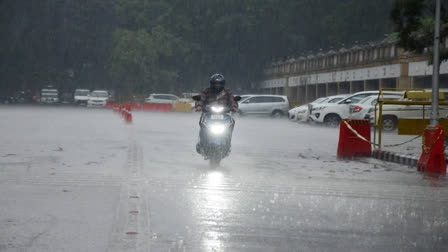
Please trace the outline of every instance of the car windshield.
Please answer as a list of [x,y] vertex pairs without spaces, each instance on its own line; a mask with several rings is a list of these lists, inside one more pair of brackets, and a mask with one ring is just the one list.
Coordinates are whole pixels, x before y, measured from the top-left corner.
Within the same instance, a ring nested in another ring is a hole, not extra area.
[[58,95],[58,91],[54,89],[42,89],[41,94],[43,96],[53,97],[57,97]]
[[98,97],[103,98],[108,97],[108,93],[105,91],[95,91],[89,94],[91,95],[89,96],[94,97]]
[[76,91],[75,92],[75,96],[86,96],[90,93],[89,92],[88,90],[78,90]]
[[323,103],[328,100],[328,97],[322,97],[317,99],[310,103],[317,103],[315,104],[322,103]]
[[58,97],[58,94],[56,93],[42,93],[42,96],[45,97]]

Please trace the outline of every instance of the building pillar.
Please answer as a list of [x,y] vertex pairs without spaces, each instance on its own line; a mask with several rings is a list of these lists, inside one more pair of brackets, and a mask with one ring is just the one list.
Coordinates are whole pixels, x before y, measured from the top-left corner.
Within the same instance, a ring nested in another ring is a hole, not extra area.
[[396,80],[396,87],[399,88],[411,88],[412,86],[411,82],[411,78],[409,75],[409,63],[407,62],[402,62],[400,66],[400,78],[399,76]]
[[315,84],[315,98],[317,99],[319,96],[319,85],[317,84]]
[[308,84],[305,84],[305,102],[303,103],[308,103]]
[[336,83],[337,89],[337,94],[340,94],[340,82],[338,82]]
[[377,80],[379,81],[379,85],[378,86],[380,90],[382,87],[382,79]]
[[327,82],[325,85],[326,93],[325,91],[325,96],[329,96],[329,85]]
[[412,80],[413,78],[408,76],[406,77],[400,77],[396,78],[396,85],[397,83],[396,87],[399,88],[411,88],[412,86]]
[[367,80],[364,80],[363,83],[363,91],[366,91],[367,89]]
[[289,81],[289,77],[286,77],[286,79],[284,89],[284,94],[282,94],[288,97],[288,98],[292,97],[290,96]]
[[349,83],[349,93],[352,94],[353,92],[353,87],[352,86],[353,82],[351,80]]

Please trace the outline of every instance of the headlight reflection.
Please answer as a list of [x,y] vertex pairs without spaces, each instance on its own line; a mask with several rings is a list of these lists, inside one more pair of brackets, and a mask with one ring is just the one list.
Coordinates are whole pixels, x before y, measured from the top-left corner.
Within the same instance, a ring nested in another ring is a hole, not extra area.
[[204,191],[203,198],[200,202],[201,204],[197,206],[199,211],[201,211],[201,216],[207,216],[206,219],[204,234],[202,240],[203,251],[214,251],[219,252],[225,250],[223,241],[225,233],[215,231],[217,227],[221,226],[225,216],[225,212],[229,206],[229,201],[226,196],[227,194],[221,190],[224,185],[225,175],[220,171],[211,171],[206,174],[203,183]]

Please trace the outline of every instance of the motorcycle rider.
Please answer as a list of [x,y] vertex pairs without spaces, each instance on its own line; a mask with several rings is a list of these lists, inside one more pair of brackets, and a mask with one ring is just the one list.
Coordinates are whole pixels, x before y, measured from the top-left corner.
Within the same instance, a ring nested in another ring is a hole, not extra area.
[[[225,88],[225,79],[222,74],[216,73],[211,76],[210,81],[210,87],[206,88],[200,93],[201,99],[200,101],[196,101],[195,106],[195,110],[200,113],[204,107],[211,103],[217,103],[229,107],[232,112],[238,112],[238,103],[234,101],[234,97],[230,89]],[[201,154],[201,148],[204,138],[205,130],[201,127],[199,137],[199,142],[196,146],[197,152]]]

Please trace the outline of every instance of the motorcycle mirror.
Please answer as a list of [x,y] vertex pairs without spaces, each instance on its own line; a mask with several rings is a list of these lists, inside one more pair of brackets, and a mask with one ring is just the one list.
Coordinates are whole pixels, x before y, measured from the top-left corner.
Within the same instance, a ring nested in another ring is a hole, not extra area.
[[192,99],[196,101],[201,101],[201,96],[199,95],[195,95],[197,96],[193,96]]
[[242,99],[241,96],[235,96],[234,99],[235,102],[237,102],[241,100]]

